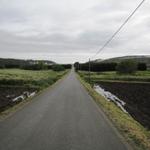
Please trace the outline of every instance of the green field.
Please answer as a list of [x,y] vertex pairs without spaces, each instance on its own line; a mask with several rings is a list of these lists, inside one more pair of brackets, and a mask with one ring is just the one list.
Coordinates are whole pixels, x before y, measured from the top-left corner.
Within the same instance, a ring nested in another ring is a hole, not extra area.
[[29,70],[13,69],[0,69],[0,84],[1,86],[8,85],[6,86],[10,85],[15,86],[13,85],[20,86],[36,86],[40,88],[46,87],[46,86],[50,85],[63,76],[67,71],[63,71],[57,72],[51,70],[33,71]]
[[[114,81],[112,80],[118,81],[116,80],[121,81],[133,81],[146,82],[150,82],[150,71],[138,71],[138,72],[132,75],[124,75],[118,74],[115,72],[91,72],[91,81],[96,82],[102,80],[107,80],[112,81],[110,80]],[[88,81],[89,77],[89,73],[84,71],[79,71],[79,75],[84,78],[84,79]]]

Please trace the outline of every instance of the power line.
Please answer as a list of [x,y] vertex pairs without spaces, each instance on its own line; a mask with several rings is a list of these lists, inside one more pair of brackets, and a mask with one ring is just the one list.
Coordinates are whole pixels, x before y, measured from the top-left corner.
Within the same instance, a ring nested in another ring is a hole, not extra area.
[[120,31],[127,23],[132,17],[136,12],[142,5],[146,0],[142,0],[142,2],[140,2],[140,3],[129,16],[124,22],[116,31],[117,32],[113,32],[115,33],[107,40],[109,41],[105,41],[107,42],[97,51],[95,55],[90,58],[92,58],[99,54],[101,52],[113,39]]

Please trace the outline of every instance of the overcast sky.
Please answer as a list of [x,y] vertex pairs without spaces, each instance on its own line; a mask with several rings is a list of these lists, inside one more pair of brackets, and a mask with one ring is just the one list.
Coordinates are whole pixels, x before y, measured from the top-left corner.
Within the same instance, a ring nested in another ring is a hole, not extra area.
[[[69,63],[77,61],[85,61],[96,52],[124,21],[141,1],[142,0],[0,0],[0,57],[9,58],[39,59],[53,60],[59,63]],[[95,58],[106,58],[125,55],[150,55],[150,1],[147,0],[125,27],[105,49]]]

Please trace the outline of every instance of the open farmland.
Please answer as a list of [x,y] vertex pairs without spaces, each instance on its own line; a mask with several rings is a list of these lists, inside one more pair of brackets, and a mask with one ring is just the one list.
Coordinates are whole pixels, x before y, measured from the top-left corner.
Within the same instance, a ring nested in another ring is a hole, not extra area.
[[132,117],[146,127],[150,129],[150,110],[149,112],[150,104],[150,83],[132,83],[114,82],[98,82],[99,85],[106,90],[109,91],[114,94],[126,103],[125,107],[128,112],[132,115]]
[[12,101],[14,98],[19,96],[25,92],[29,94],[30,94],[33,92],[37,92],[42,89],[52,84],[64,75],[67,71],[63,71],[57,72],[51,70],[37,71],[32,71],[16,69],[1,69],[0,72],[0,111],[4,110],[6,107],[11,106],[16,103]]
[[[106,80],[104,81],[108,80],[111,81],[109,80],[115,81],[113,80],[120,81],[133,81],[146,82],[150,82],[150,71],[138,71],[136,74],[132,75],[124,75],[118,74],[115,72],[91,72],[91,80],[94,82],[101,80]],[[81,77],[82,77],[86,80],[88,80],[89,76],[88,77],[89,73],[84,71],[80,71],[79,73]]]
[[0,85],[21,85],[35,86],[39,86],[39,88],[46,86],[54,82],[59,78],[66,72],[63,71],[59,72],[51,71],[53,70],[36,71],[32,71],[16,69],[1,69],[0,72]]
[[[146,127],[150,129],[150,111],[149,113],[150,105],[150,71],[145,71],[141,72],[137,72],[135,75],[119,75],[114,72],[93,73],[91,73],[91,83],[93,84],[97,84],[99,85],[107,91],[108,91],[114,94],[126,103],[126,110],[130,113],[132,117]],[[79,72],[80,75],[87,81],[88,81],[88,72]]]

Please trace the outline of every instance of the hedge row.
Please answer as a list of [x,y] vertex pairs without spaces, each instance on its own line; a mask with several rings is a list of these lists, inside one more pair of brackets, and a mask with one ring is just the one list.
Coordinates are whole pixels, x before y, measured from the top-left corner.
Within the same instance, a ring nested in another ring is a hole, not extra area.
[[[36,64],[22,65],[17,64],[19,65],[14,64],[16,65],[13,64],[5,65],[0,64],[0,69],[8,69],[17,68],[27,70],[42,70],[53,69],[54,67],[55,65],[56,67],[56,64],[52,65],[46,65],[42,63],[38,63],[40,64]],[[62,64],[58,65],[62,67],[65,69],[71,69],[72,65],[70,64],[63,64],[61,65]]]
[[[90,70],[93,72],[110,71],[116,71],[117,63],[90,63]],[[75,64],[74,66],[77,71],[80,70],[84,71],[88,71],[89,69],[89,63],[79,64],[81,63],[75,63]],[[145,63],[138,63],[138,70],[141,71],[147,70],[147,67]]]

